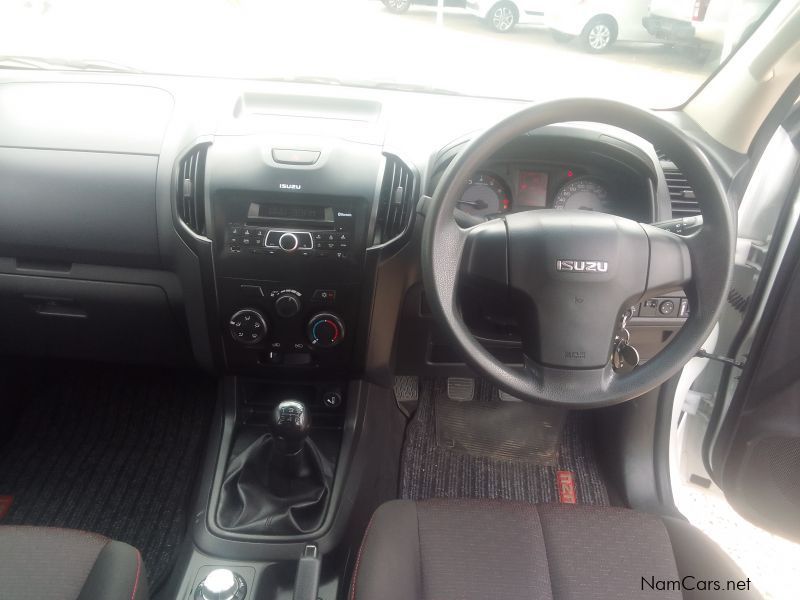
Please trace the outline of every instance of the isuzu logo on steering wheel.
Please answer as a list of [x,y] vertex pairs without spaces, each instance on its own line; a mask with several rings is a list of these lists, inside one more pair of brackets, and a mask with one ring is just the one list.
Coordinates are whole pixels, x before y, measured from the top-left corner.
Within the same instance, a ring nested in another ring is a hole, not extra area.
[[565,259],[560,259],[556,261],[556,269],[557,271],[605,273],[608,271],[608,261],[587,260]]

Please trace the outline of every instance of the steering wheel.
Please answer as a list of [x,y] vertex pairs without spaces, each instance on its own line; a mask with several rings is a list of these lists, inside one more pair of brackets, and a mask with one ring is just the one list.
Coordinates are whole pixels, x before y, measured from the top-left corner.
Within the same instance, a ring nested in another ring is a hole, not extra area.
[[[422,273],[428,301],[434,314],[450,333],[469,365],[503,390],[519,399],[574,408],[587,408],[610,405],[637,397],[666,381],[693,357],[710,333],[723,306],[731,278],[735,241],[734,219],[723,186],[706,158],[679,129],[649,112],[613,101],[593,99],[567,99],[531,105],[499,122],[472,140],[447,168],[427,208],[422,243]],[[677,163],[694,187],[703,215],[703,228],[690,236],[680,236],[657,227],[616,216],[585,211],[541,210],[515,213],[468,228],[459,227],[452,215],[472,173],[506,143],[546,125],[576,121],[601,123],[625,129],[655,144]],[[648,296],[683,288],[692,307],[689,318],[665,348],[654,357],[627,373],[616,372],[611,363],[615,333],[627,308]],[[464,278],[506,295],[521,329],[524,363],[522,368],[504,365],[477,342],[463,321],[458,303],[457,287]]]

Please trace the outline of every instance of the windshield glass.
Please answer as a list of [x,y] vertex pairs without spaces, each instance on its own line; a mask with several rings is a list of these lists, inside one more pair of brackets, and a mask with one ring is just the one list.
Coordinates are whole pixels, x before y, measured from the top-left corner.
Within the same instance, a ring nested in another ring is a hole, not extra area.
[[767,0],[132,0],[4,0],[0,5],[0,66],[11,68],[49,68],[103,70],[131,70],[154,73],[254,78],[314,80],[324,83],[448,91],[470,95],[535,100],[576,95],[611,97],[650,107],[668,107],[683,103],[752,30],[773,2]]

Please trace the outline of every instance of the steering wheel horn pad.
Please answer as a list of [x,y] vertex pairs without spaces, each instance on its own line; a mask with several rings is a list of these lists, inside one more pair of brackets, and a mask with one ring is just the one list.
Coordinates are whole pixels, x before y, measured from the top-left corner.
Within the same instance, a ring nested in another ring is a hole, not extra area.
[[[693,356],[712,330],[723,304],[731,276],[735,235],[732,214],[721,183],[705,157],[681,131],[649,112],[617,102],[591,99],[570,99],[533,105],[505,119],[473,140],[450,164],[430,201],[423,232],[422,267],[427,296],[433,312],[448,329],[469,364],[505,391],[522,399],[579,408],[609,405],[642,395],[672,376]],[[540,210],[515,213],[464,230],[453,220],[453,210],[470,174],[508,142],[542,126],[569,121],[591,121],[624,128],[647,139],[677,159],[695,189],[705,220],[701,232],[685,238],[654,226],[612,215],[587,211]],[[684,288],[692,305],[691,317],[659,354],[626,375],[615,373],[610,364],[614,336],[622,312],[644,296]],[[523,368],[504,365],[476,341],[462,320],[458,300],[458,285],[464,278],[507,293],[520,326],[524,356]]]

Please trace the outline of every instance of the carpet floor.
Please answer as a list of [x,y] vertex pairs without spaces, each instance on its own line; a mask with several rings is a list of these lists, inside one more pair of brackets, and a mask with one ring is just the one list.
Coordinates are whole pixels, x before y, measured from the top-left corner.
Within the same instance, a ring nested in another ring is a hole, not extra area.
[[1,524],[53,526],[92,531],[132,545],[141,551],[152,589],[156,590],[170,572],[187,528],[187,515],[192,487],[200,466],[215,396],[213,382],[195,373],[144,369],[76,365],[27,374],[25,383],[9,386],[12,404],[18,407],[14,427],[10,429],[0,454],[0,494],[14,498]]
[[[420,384],[419,406],[408,427],[402,455],[401,476],[401,497],[405,499],[453,498],[502,499],[537,503],[562,502],[563,473],[570,473],[574,501],[581,504],[609,505],[609,496],[587,430],[590,424],[587,413],[572,412],[567,415],[560,441],[555,445],[554,452],[541,461],[498,458],[498,454],[482,456],[443,446],[437,432],[436,408],[448,402],[447,379],[421,379]],[[486,381],[477,379],[474,399],[468,403],[501,403],[497,389]],[[531,423],[533,429],[537,424]]]

